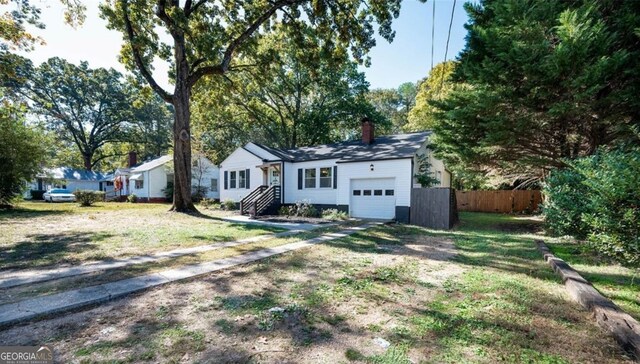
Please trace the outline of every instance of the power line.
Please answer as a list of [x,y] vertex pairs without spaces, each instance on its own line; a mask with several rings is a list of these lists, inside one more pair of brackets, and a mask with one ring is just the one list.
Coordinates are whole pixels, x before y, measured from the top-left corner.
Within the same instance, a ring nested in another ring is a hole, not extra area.
[[456,4],[456,0],[454,0],[452,9],[450,22],[448,32],[447,40],[445,50],[444,62],[448,61],[447,60],[447,57],[449,45],[450,38],[452,27],[453,20],[455,11]]
[[432,22],[431,43],[431,69],[433,69],[434,65],[434,44],[435,24],[435,7],[436,3],[435,0],[432,0],[432,10],[433,8],[432,15]]
[[443,92],[442,91],[443,86],[445,77],[446,65],[447,58],[450,38],[455,10],[456,4],[456,0],[454,0],[453,3],[450,21],[448,32],[446,45],[445,50],[444,61],[442,69],[441,80],[440,88],[438,92],[439,93]]

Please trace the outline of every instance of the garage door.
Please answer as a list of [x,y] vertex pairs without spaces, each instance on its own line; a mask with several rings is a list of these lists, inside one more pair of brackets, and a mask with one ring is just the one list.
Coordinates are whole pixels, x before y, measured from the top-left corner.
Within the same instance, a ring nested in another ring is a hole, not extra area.
[[350,202],[350,214],[354,217],[364,218],[391,219],[395,217],[395,178],[384,178],[382,179],[351,179]]

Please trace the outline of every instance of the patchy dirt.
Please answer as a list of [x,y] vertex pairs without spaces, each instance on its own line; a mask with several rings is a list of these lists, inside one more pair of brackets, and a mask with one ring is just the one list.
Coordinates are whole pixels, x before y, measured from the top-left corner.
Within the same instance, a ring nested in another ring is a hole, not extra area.
[[[89,362],[109,359],[137,362],[209,362],[213,363],[252,362],[309,363],[344,361],[347,350],[366,356],[383,354],[384,350],[372,340],[399,327],[406,317],[423,309],[446,279],[461,272],[462,268],[448,260],[456,254],[451,240],[421,236],[404,236],[400,240],[384,233],[376,244],[355,238],[316,246],[184,283],[173,284],[88,310],[13,328],[0,332],[0,342],[6,345],[52,344],[60,362]],[[409,355],[417,360],[424,360],[426,352],[416,350]]]
[[290,217],[275,215],[265,215],[261,216],[258,216],[253,219],[264,221],[278,223],[299,223],[320,224],[326,224],[335,223],[335,221],[331,221],[326,219],[321,218],[305,217]]

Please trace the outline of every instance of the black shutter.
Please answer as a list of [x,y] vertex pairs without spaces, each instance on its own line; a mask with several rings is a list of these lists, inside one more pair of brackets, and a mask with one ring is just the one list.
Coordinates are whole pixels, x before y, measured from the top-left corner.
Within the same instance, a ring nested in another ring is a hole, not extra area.
[[334,166],[333,169],[333,188],[336,189],[337,189],[337,166]]
[[298,188],[299,190],[303,189],[303,169],[299,168],[298,171]]
[[224,190],[227,190],[228,188],[228,171],[224,171]]
[[246,189],[250,189],[250,169],[246,169],[245,173],[246,179],[245,186],[246,184]]

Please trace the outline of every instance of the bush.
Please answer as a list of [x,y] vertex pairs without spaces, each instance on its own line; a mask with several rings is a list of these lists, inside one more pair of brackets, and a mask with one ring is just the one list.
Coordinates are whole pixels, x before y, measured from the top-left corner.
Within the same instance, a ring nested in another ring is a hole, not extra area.
[[279,210],[279,214],[287,217],[291,216],[304,217],[318,217],[319,213],[317,209],[311,204],[309,200],[300,200],[296,201],[295,205],[286,206],[282,206]]
[[168,202],[173,202],[174,192],[174,184],[172,181],[168,181],[165,189],[162,190],[164,194],[167,201]]
[[640,147],[606,151],[600,151],[592,156],[572,161],[569,169],[554,172],[547,182],[544,188],[547,198],[543,210],[549,227],[552,232],[572,235],[579,238],[586,237],[589,247],[624,264],[636,267],[640,266],[640,187]]
[[340,211],[336,209],[326,209],[322,211],[322,217],[326,219],[334,221],[341,220],[347,220],[349,217],[347,213],[343,211]]
[[289,206],[284,205],[279,208],[278,213],[279,215],[288,217],[292,215],[292,210],[290,206]]
[[135,194],[129,194],[127,198],[127,202],[132,203],[136,203],[138,198]]
[[77,202],[79,202],[81,206],[90,206],[94,203],[100,201],[104,201],[105,192],[101,191],[87,190],[77,190],[72,193],[75,195]]
[[43,194],[47,191],[43,190],[30,190],[30,193],[32,200],[42,200],[44,199]]
[[207,197],[206,196],[206,195],[208,191],[207,187],[200,186],[196,186],[192,189],[193,191],[191,196],[194,203],[195,202],[199,202]]
[[226,199],[228,200],[223,201],[221,205],[221,206],[224,210],[231,211],[236,210],[237,208],[236,202],[230,199]]

